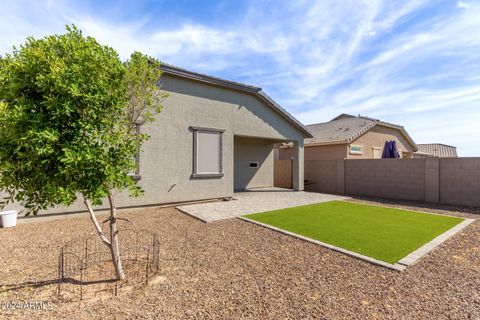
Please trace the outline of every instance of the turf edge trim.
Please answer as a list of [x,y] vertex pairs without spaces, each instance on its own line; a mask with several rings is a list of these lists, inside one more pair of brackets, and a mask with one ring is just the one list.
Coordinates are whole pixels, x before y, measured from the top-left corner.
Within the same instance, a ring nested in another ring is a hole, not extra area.
[[451,228],[438,236],[429,242],[417,249],[398,261],[398,264],[406,266],[410,266],[416,263],[418,260],[432,251],[448,239],[456,234],[475,221],[474,219],[462,218],[465,220]]

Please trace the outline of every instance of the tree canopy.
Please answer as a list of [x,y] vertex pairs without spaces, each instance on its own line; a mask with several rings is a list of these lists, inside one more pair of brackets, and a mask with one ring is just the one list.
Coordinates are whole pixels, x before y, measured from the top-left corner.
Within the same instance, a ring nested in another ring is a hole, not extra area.
[[158,93],[156,83],[160,77],[159,62],[137,52],[133,54],[129,61],[122,63],[118,55],[112,48],[99,44],[93,37],[86,37],[74,26],[68,26],[65,34],[48,36],[42,39],[27,38],[27,42],[0,59],[0,189],[10,195],[7,201],[21,201],[29,212],[36,213],[40,210],[59,205],[71,205],[80,193],[95,204],[99,204],[113,189],[128,190],[131,195],[140,195],[142,191],[129,174],[135,167],[134,156],[140,144],[148,137],[144,135],[137,137],[133,123],[142,117],[144,121],[152,121],[155,113],[161,111],[160,100],[164,97]]

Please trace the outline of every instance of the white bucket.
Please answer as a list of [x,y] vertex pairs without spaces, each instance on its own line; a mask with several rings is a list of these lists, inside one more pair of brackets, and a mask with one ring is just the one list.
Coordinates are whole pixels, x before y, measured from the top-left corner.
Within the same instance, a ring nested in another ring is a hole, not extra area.
[[16,210],[10,210],[1,212],[0,211],[1,225],[3,228],[12,227],[16,226],[17,221],[17,217],[18,211]]

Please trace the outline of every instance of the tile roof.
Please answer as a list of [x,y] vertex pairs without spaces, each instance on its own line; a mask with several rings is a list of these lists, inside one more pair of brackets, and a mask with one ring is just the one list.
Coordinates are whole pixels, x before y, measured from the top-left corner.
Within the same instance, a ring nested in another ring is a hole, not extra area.
[[458,157],[456,149],[456,148],[457,147],[444,144],[437,143],[434,143],[430,144],[418,144],[418,151],[435,157],[446,158]]
[[355,118],[359,118],[373,121],[381,123],[389,126],[396,127],[400,129],[404,127],[403,126],[379,120],[379,119],[372,118],[367,116],[364,116],[360,115],[356,116],[349,114],[343,113],[341,114],[330,121],[335,121],[340,119]]
[[376,122],[372,120],[355,117],[351,118],[346,118],[323,123],[314,124],[305,126],[312,134],[314,138],[305,139],[305,144],[322,143],[339,143],[352,141],[374,126],[375,126]]
[[377,125],[399,130],[412,146],[414,151],[417,151],[417,146],[403,126],[398,125],[363,116],[355,116],[343,113],[328,122],[308,125],[306,127],[312,134],[314,138],[305,139],[305,144],[308,145],[335,144],[348,143],[353,141],[372,128]]

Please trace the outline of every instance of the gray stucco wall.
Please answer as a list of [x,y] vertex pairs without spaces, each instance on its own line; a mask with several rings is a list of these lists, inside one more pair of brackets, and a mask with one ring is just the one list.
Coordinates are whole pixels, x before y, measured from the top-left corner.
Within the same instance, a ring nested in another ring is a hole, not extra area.
[[[139,206],[233,196],[234,187],[234,135],[248,136],[268,139],[272,141],[291,140],[303,140],[303,134],[289,122],[260,100],[253,95],[170,75],[164,73],[160,84],[162,89],[170,94],[164,103],[164,109],[158,117],[156,122],[142,125],[141,131],[152,136],[144,145],[140,157],[140,171],[141,179],[139,183],[145,191],[144,197],[132,198],[125,194],[118,194],[117,199],[117,206],[122,207]],[[224,176],[220,178],[204,179],[191,179],[193,163],[193,134],[189,126],[223,129],[223,166]],[[48,210],[49,213],[82,211],[86,209],[80,200],[75,205]],[[272,158],[272,176],[266,177],[262,175],[254,179],[253,184],[261,184],[271,179],[273,184],[273,155]],[[268,160],[270,164],[270,154]]]
[[[238,137],[234,137],[234,189],[239,190],[248,188],[265,187],[269,187],[273,186],[274,174],[273,163],[274,165],[273,141],[269,140],[252,138]],[[258,162],[258,167],[254,168],[250,167],[250,162]]]

